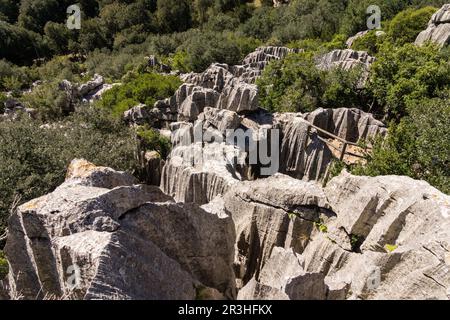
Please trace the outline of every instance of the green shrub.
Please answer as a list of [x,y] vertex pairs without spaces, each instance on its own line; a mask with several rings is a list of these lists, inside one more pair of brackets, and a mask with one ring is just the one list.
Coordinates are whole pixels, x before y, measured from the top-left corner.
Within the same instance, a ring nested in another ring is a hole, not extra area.
[[225,32],[221,33],[209,31],[205,31],[203,32],[199,32],[191,37],[189,41],[185,41],[178,49],[186,53],[187,55],[184,60],[186,66],[189,71],[202,72],[212,63],[225,63],[231,65],[238,64],[247,54],[256,49],[261,43],[261,42],[251,37],[245,37],[239,36],[231,32]]
[[389,27],[387,33],[388,35],[396,45],[403,45],[407,43],[411,43],[415,41],[419,33],[425,29],[431,17],[437,10],[436,8],[432,7],[425,7],[420,9],[408,9],[397,14],[392,20],[389,24]]
[[425,99],[408,103],[408,109],[410,115],[402,119],[399,124],[392,123],[389,127],[389,134],[385,140],[377,140],[374,145],[373,152],[368,157],[368,163],[363,166],[357,166],[351,170],[355,174],[374,176],[383,175],[405,175],[417,179],[425,180],[445,193],[450,193],[450,170],[448,170],[450,161],[450,121],[450,103],[448,97]]
[[108,109],[116,116],[121,116],[123,112],[140,103],[141,103],[151,106],[157,101],[172,96],[176,90],[181,85],[181,81],[175,76],[170,76],[153,73],[148,74],[142,74],[133,76],[131,80],[124,84],[113,88],[105,93],[100,102],[101,106]]
[[313,53],[307,52],[308,53],[292,54],[282,60],[272,61],[264,71],[262,77],[257,80],[260,90],[260,105],[264,108],[272,112],[303,112],[312,111],[320,107],[329,108],[352,107],[357,107],[361,108],[364,104],[365,99],[364,92],[359,89],[359,84],[362,70],[358,68],[348,71],[338,68],[328,71],[320,71],[315,65],[315,59]]
[[382,47],[375,62],[371,68],[371,77],[367,88],[372,92],[380,106],[382,106],[390,119],[399,119],[407,114],[406,105],[409,100],[414,100],[418,101],[422,98],[429,98],[436,97],[439,92],[448,87],[450,80],[450,69],[448,65],[449,58],[440,53],[439,48],[431,44],[424,46],[418,47],[412,44],[407,44],[400,47],[396,47],[386,42]]
[[0,234],[3,233],[9,210],[15,196],[20,196],[22,203],[43,195],[50,192],[64,181],[67,165],[75,158],[84,158],[98,165],[108,166],[118,170],[126,171],[133,173],[138,166],[135,156],[137,148],[137,144],[133,130],[124,125],[120,120],[99,109],[87,107],[81,109],[60,122],[44,126],[41,121],[33,121],[25,116],[20,120],[12,122],[2,122],[0,129],[0,195]]
[[381,36],[377,36],[377,31],[375,30],[371,30],[365,35],[355,40],[352,45],[352,49],[358,51],[367,51],[370,55],[375,56],[378,52],[380,47],[385,39],[385,36],[379,35]]
[[37,79],[37,75],[34,68],[20,67],[11,63],[6,60],[2,59],[0,62],[0,90],[10,91],[24,89],[30,86],[33,81]]
[[146,126],[137,128],[137,134],[140,139],[141,143],[141,149],[146,150],[153,150],[157,151],[163,159],[167,158],[171,150],[172,145],[170,139],[163,136],[157,131],[155,129]]
[[21,97],[21,100],[26,107],[32,108],[37,110],[40,118],[44,121],[51,121],[58,120],[68,115],[71,111],[67,94],[67,93],[58,89],[58,82],[48,82],[34,88],[31,93],[25,94]]

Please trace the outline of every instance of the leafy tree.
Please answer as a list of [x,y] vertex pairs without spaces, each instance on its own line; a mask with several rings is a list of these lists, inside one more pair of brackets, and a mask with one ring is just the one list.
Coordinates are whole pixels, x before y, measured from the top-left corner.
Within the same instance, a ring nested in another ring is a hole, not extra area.
[[47,49],[40,36],[35,33],[0,20],[0,57],[8,60],[14,63],[29,63],[34,59],[45,56],[47,53]]
[[448,151],[450,147],[450,101],[447,96],[442,98],[424,99],[409,105],[410,115],[402,119],[399,124],[392,123],[389,129],[389,134],[385,140],[378,139],[374,145],[373,153],[369,155],[367,165],[354,168],[352,173],[372,176],[383,175],[406,175],[416,179],[424,179],[445,193],[450,193],[450,155]]
[[72,0],[22,0],[20,4],[20,13],[18,18],[19,26],[38,33],[42,33],[44,27],[47,22],[52,21],[62,23],[67,19],[67,15],[66,10],[68,6],[72,4]]
[[73,32],[72,34],[65,24],[60,24],[50,21],[45,25],[44,30],[45,38],[48,42],[49,49],[51,50],[53,54],[66,54],[68,51],[69,40],[73,37]]
[[186,0],[157,0],[157,19],[159,26],[160,30],[164,32],[178,32],[187,30],[191,25],[191,16],[189,4]]
[[369,84],[369,89],[377,100],[378,104],[383,107],[389,118],[399,119],[407,114],[406,104],[410,100],[419,100],[426,97],[436,97],[438,93],[447,87],[450,82],[450,68],[448,68],[448,58],[443,55],[435,45],[431,44],[426,46],[418,47],[412,44],[407,44],[400,47],[395,47],[388,43],[385,43],[379,53],[376,62],[372,65],[371,72],[371,78]]
[[315,64],[314,54],[310,52],[305,53],[291,54],[283,60],[272,61],[264,71],[262,77],[256,81],[260,88],[260,105],[270,111],[275,112],[302,112],[311,111],[320,107],[330,108],[349,107],[362,107],[366,98],[365,93],[359,89],[359,85],[362,71],[358,68],[348,71],[339,68],[329,71],[318,70]]
[[387,35],[393,40],[396,45],[402,45],[414,42],[418,35],[422,30],[426,29],[428,23],[431,17],[437,10],[436,8],[432,7],[426,7],[416,10],[412,9],[408,9],[397,14],[392,20],[389,24]]
[[136,142],[133,131],[129,128],[123,125],[121,121],[100,110],[87,107],[79,110],[61,122],[45,126],[41,122],[30,120],[27,116],[16,122],[3,122],[0,128],[0,195],[0,234],[3,233],[9,209],[13,200],[16,195],[20,196],[22,203],[50,192],[64,181],[67,165],[75,158],[84,158],[98,165],[108,166],[133,173],[137,165],[135,158]]
[[19,14],[19,6],[20,2],[16,0],[0,0],[0,16],[3,16],[7,22],[12,23],[16,22]]

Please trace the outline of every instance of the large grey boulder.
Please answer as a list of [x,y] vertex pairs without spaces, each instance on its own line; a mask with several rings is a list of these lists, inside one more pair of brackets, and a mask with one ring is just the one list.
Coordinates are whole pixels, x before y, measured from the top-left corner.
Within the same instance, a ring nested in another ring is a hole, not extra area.
[[79,85],[77,89],[80,96],[83,97],[90,95],[92,95],[102,87],[104,83],[104,79],[101,75],[95,74],[93,78],[87,82],[83,84]]
[[348,108],[326,109],[320,108],[312,112],[304,114],[303,117],[312,124],[337,136],[350,142],[356,143],[360,141],[367,141],[379,136],[383,136],[387,134],[387,129],[384,123],[375,119],[373,115],[356,108]]
[[280,172],[287,174],[298,179],[320,181],[324,179],[328,168],[331,164],[333,157],[332,153],[326,143],[319,139],[318,133],[311,129],[307,123],[300,117],[294,117],[285,122],[283,126],[283,136],[281,145],[280,160]]
[[334,50],[320,57],[317,62],[317,68],[324,70],[330,70],[337,67],[341,67],[345,70],[349,70],[360,65],[364,70],[368,70],[370,66],[376,59],[364,51],[356,51],[349,49],[341,50],[337,49],[339,50]]
[[324,193],[320,186],[314,183],[297,180],[281,174],[277,174],[269,178],[252,181],[246,181],[235,185],[224,197],[224,209],[232,217],[236,231],[236,253],[235,264],[236,276],[239,281],[238,287],[245,286],[254,276],[257,281],[262,269],[271,255],[274,247],[293,248],[295,252],[300,253],[305,249],[309,241],[308,237],[314,228],[314,222],[321,219],[326,220],[331,213]]
[[450,4],[444,4],[432,17],[428,25],[427,29],[421,32],[418,36],[415,42],[416,45],[422,45],[429,41],[433,42],[441,46],[441,47],[450,43]]
[[254,278],[243,288],[239,292],[238,299],[245,300],[323,300],[331,299],[336,300],[343,297],[343,292],[345,292],[345,286],[337,286],[336,284],[328,282],[323,273],[312,273],[304,271],[304,262],[302,256],[296,253],[291,249],[286,249],[275,246],[270,257],[262,270],[258,281]]
[[204,111],[198,118],[203,124],[204,128],[208,128],[211,127],[217,130],[224,135],[226,134],[226,130],[234,130],[240,127],[241,123],[241,118],[236,112],[227,110],[222,110],[214,108],[205,108]]
[[198,117],[203,111],[207,107],[216,107],[219,100],[219,93],[213,90],[200,87],[194,87],[191,94],[183,101],[179,107],[178,112],[178,121],[195,121]]
[[245,155],[238,149],[233,146],[222,143],[213,143],[203,145],[201,142],[188,145],[181,145],[173,149],[163,169],[162,174],[161,189],[166,193],[174,197],[176,201],[186,202],[190,203],[205,204],[213,200],[216,196],[225,194],[233,185],[242,180],[242,176],[239,169],[239,163],[243,163],[245,159]]
[[230,225],[230,220],[208,212],[193,204],[177,204],[157,187],[138,185],[127,175],[108,168],[97,168],[85,161],[76,160],[72,163],[66,181],[52,193],[23,205],[10,217],[7,242],[5,250],[10,266],[9,282],[12,296],[22,296],[26,299],[48,298],[105,299],[194,299],[200,288],[212,288],[229,298],[235,297],[234,278],[232,269],[233,253],[233,231]]

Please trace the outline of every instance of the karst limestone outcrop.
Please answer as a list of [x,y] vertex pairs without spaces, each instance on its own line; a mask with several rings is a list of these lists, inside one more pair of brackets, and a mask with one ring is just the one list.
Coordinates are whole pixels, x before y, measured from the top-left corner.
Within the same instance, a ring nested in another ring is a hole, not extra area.
[[430,41],[442,46],[450,44],[450,4],[446,4],[438,10],[432,17],[428,24],[427,29],[421,32],[418,36],[415,42],[418,45],[422,45],[427,42]]
[[139,105],[125,112],[124,116],[130,123],[149,123],[156,127],[169,127],[171,123],[179,121],[196,121],[205,108],[212,108],[229,110],[241,114],[247,114],[258,110],[258,89],[254,82],[260,76],[262,71],[270,61],[284,58],[289,52],[297,52],[299,51],[282,47],[272,47],[261,47],[244,58],[241,65],[232,66],[225,64],[214,63],[201,73],[192,73],[181,75],[183,83],[172,97],[157,102],[152,106]]
[[10,266],[9,282],[11,286],[11,296],[22,296],[26,299],[70,297],[80,299],[194,299],[200,290],[210,288],[220,296],[231,298],[235,297],[235,285],[232,267],[234,231],[230,219],[217,216],[191,204],[176,203],[156,187],[135,184],[134,178],[124,173],[107,168],[99,168],[83,160],[74,160],[70,166],[66,181],[52,193],[25,204],[10,218],[7,244],[5,249]]
[[104,93],[112,88],[116,84],[109,84],[105,83],[103,76],[96,74],[90,80],[86,82],[81,84],[73,83],[67,80],[64,80],[59,83],[59,91],[64,92],[65,94],[62,109],[66,112],[70,112],[74,110],[74,106],[79,102],[90,103],[96,100],[99,100]]
[[346,70],[359,66],[367,70],[370,66],[375,60],[374,57],[370,56],[367,52],[363,51],[357,51],[349,49],[342,50],[334,50],[320,57],[317,62],[318,69],[329,70],[336,67],[340,67]]
[[6,250],[10,266],[9,295],[27,299],[68,297],[80,299],[193,299],[197,298],[224,299],[449,299],[450,273],[450,196],[443,194],[425,182],[399,176],[361,177],[344,172],[330,181],[325,188],[314,182],[303,181],[281,174],[254,181],[236,181],[231,188],[202,206],[191,203],[177,203],[157,187],[138,185],[133,177],[109,168],[97,167],[84,160],[74,160],[69,168],[66,181],[52,193],[20,206],[10,218]]
[[[317,209],[315,218],[285,207],[276,208],[293,217],[291,224],[308,225],[308,228],[271,228],[272,235],[258,231],[263,215],[258,213],[271,209],[263,206],[268,202],[250,201],[256,197],[270,198],[270,194],[279,184],[271,183],[264,193],[250,191],[251,196],[239,197],[241,202],[263,207],[259,210],[248,211],[247,215],[257,214],[254,232],[239,236],[238,248],[247,248],[239,251],[240,255],[253,251],[241,258],[252,269],[244,268],[247,272],[255,270],[253,277],[245,285],[238,295],[243,299],[268,299],[285,298],[296,299],[299,294],[314,299],[449,299],[450,275],[450,198],[422,181],[417,181],[407,177],[391,176],[370,178],[353,176],[345,172],[334,178],[323,191],[325,202],[312,208]],[[291,241],[285,242],[286,234],[288,239],[304,239],[304,245],[293,245]],[[280,269],[273,266],[298,264],[297,270],[290,267]],[[316,277],[315,288],[311,289],[310,279]],[[280,216],[280,214],[267,216],[268,221]],[[326,208],[328,213],[320,215],[318,211]],[[315,219],[320,218],[312,225],[308,224]],[[230,208],[229,202],[225,200],[225,206]],[[300,292],[291,289],[302,288]],[[283,249],[270,249],[279,246]],[[312,195],[307,193],[312,200]]]

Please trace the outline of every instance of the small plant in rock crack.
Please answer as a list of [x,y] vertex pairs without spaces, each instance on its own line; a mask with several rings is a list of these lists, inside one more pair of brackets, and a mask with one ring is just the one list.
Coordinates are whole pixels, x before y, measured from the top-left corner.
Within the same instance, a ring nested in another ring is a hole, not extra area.
[[4,255],[3,251],[0,250],[0,280],[4,279],[6,276],[8,272],[8,263]]
[[392,253],[394,251],[398,248],[398,245],[396,245],[386,244],[384,247],[384,248],[388,253]]
[[318,220],[320,221],[314,222],[315,227],[321,232],[323,233],[327,233],[328,232],[328,228],[324,223],[322,219]]
[[351,247],[353,252],[358,252],[360,251],[360,247],[362,244],[364,240],[364,237],[354,234],[350,234],[349,237],[350,237],[350,241]]
[[297,214],[293,213],[294,212],[289,212],[288,215],[289,219],[293,220],[294,219],[297,217]]

